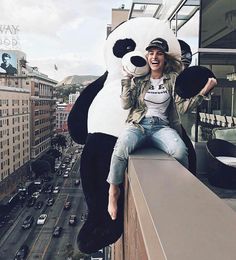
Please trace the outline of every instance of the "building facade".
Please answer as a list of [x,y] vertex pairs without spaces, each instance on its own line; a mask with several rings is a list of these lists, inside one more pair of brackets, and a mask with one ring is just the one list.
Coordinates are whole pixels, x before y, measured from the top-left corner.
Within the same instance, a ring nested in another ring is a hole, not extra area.
[[[53,88],[57,82],[49,78],[45,75],[41,73],[35,68],[26,65],[26,54],[20,51],[4,50],[0,50],[0,56],[2,59],[0,74],[0,198],[15,189],[18,184],[30,176],[30,160],[36,158],[50,147],[50,137],[54,134],[55,124],[55,105],[56,101],[53,96]],[[5,56],[11,61],[12,67],[4,63]]]
[[64,132],[68,132],[68,127],[67,120],[70,112],[73,106],[73,104],[62,103],[58,103],[56,107],[56,132],[59,133]]

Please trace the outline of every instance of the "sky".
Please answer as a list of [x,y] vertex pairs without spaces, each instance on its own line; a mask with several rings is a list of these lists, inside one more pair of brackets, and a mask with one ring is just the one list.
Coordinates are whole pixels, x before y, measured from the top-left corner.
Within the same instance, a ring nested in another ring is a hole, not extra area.
[[[73,75],[94,75],[98,76],[103,74],[105,70],[103,55],[103,48],[106,37],[106,25],[111,23],[111,14],[112,8],[120,8],[122,4],[125,4],[125,8],[130,9],[132,0],[111,0],[107,1],[103,0],[42,0],[38,1],[28,0],[1,0],[1,9],[0,26],[9,25],[19,29],[17,33],[17,43],[16,48],[26,53],[26,58],[29,66],[38,67],[39,71],[58,81],[62,81],[65,77]],[[0,34],[0,49],[6,48],[2,41],[6,35]],[[55,71],[55,64],[58,69]]]

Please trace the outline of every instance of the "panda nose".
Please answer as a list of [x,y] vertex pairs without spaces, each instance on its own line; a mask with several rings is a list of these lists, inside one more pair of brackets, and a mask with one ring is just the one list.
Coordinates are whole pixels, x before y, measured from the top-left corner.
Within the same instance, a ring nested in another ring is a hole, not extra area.
[[146,60],[142,57],[138,56],[132,56],[131,59],[130,58],[132,64],[137,67],[143,67],[147,64]]

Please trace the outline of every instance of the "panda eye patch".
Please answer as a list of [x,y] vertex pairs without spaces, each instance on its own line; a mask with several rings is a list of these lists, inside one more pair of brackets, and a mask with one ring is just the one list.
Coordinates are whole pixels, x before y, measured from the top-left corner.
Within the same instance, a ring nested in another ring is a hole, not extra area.
[[126,54],[129,52],[134,51],[136,46],[136,43],[131,39],[129,39],[125,38],[127,39],[117,40],[113,47],[113,53],[116,57],[121,58]]

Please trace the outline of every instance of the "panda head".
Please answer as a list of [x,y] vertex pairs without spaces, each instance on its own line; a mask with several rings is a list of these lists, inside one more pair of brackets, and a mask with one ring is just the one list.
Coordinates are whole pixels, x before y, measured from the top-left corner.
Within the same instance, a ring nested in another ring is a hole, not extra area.
[[181,55],[180,46],[176,37],[168,25],[159,20],[155,18],[149,17],[139,17],[127,21],[118,26],[115,30],[113,30],[106,40],[104,54],[105,58],[106,68],[110,76],[115,77],[122,77],[122,66],[131,74],[135,76],[141,76],[147,74],[149,70],[149,67],[145,56],[146,52],[146,48],[150,42],[154,39],[159,37],[164,39],[167,41],[169,48],[168,54],[172,55],[179,59]]

